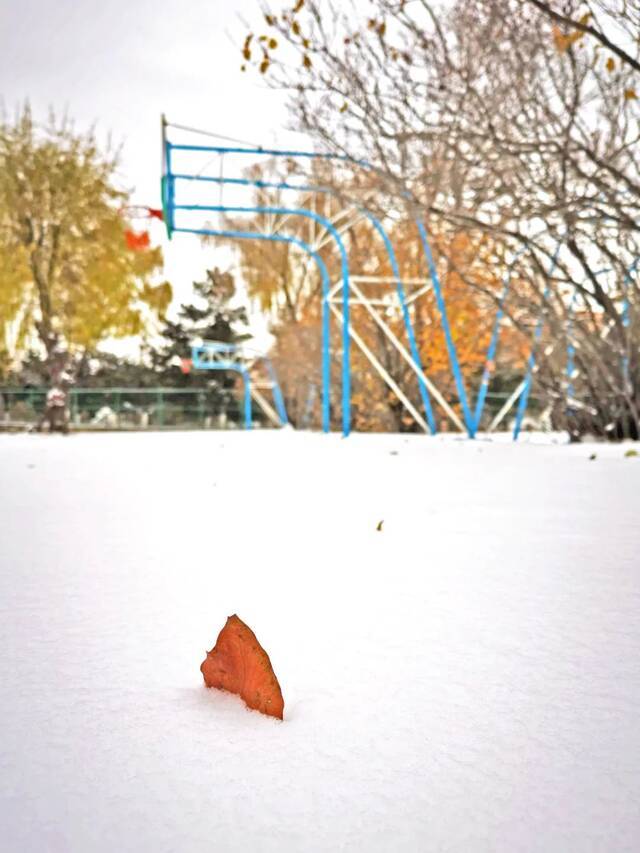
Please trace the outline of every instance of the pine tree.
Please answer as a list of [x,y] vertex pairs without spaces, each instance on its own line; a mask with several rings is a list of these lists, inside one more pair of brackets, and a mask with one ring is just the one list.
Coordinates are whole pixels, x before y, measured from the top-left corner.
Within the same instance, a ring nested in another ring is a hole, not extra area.
[[238,375],[230,372],[191,371],[185,374],[180,368],[181,362],[190,358],[192,344],[197,340],[239,344],[250,339],[247,329],[248,319],[245,307],[233,307],[231,303],[236,294],[235,282],[232,274],[215,269],[206,271],[205,280],[192,284],[196,301],[182,304],[175,320],[166,319],[162,332],[163,342],[149,351],[151,365],[157,384],[176,387],[206,389],[208,410],[235,412],[235,389]]

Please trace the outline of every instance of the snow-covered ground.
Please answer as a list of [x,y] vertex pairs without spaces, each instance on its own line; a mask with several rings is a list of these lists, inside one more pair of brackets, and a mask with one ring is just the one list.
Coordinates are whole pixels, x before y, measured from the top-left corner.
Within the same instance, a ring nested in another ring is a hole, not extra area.
[[[0,704],[0,848],[13,853],[154,853],[214,851],[413,851],[637,851],[640,836],[640,458],[624,458],[624,447],[494,443],[391,436],[330,436],[260,432],[0,437],[0,637],[2,660]],[[286,699],[284,723],[248,711],[237,697],[204,688],[199,666],[228,615],[234,612],[249,624],[269,653]]]

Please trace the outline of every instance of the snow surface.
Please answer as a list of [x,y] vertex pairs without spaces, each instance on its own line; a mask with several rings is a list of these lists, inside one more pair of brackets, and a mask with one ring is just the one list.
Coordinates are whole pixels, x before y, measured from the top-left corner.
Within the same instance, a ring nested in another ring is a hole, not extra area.
[[[257,432],[33,436],[0,436],[0,640],[2,652],[0,707],[0,848],[13,853],[260,851],[638,851],[640,842],[640,459],[623,458],[625,447],[495,443],[393,436],[333,436]],[[270,655],[286,699],[284,724],[247,710],[237,697],[204,688],[198,667],[228,615],[235,612],[252,627]]]

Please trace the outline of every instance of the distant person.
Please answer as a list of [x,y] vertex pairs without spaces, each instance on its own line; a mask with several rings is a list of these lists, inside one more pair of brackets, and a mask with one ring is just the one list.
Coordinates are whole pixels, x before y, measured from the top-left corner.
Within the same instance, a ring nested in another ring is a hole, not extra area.
[[63,375],[58,383],[51,388],[46,395],[45,408],[43,415],[38,425],[37,430],[41,432],[45,422],[48,422],[49,432],[59,431],[64,434],[68,434],[69,430],[69,414],[68,403],[70,382],[67,377]]

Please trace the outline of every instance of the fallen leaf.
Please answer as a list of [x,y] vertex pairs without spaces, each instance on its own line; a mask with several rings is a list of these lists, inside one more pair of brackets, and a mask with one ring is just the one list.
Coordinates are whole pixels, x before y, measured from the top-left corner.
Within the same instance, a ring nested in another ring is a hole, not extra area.
[[279,719],[283,719],[284,702],[279,684],[272,667],[269,657],[251,630],[236,614],[229,616],[225,625],[219,634],[215,645],[201,665],[201,670],[206,686],[224,690],[239,695],[248,707]]
[[378,522],[376,529],[378,531],[382,531],[383,525],[383,520],[382,520]]
[[633,449],[630,449],[625,452],[624,457],[627,458],[637,457],[640,455],[637,450]]
[[629,88],[624,91],[624,96],[626,100],[636,100],[638,97],[636,92],[633,88]]
[[594,451],[589,457],[589,461],[590,459],[592,461],[597,459],[597,455]]

